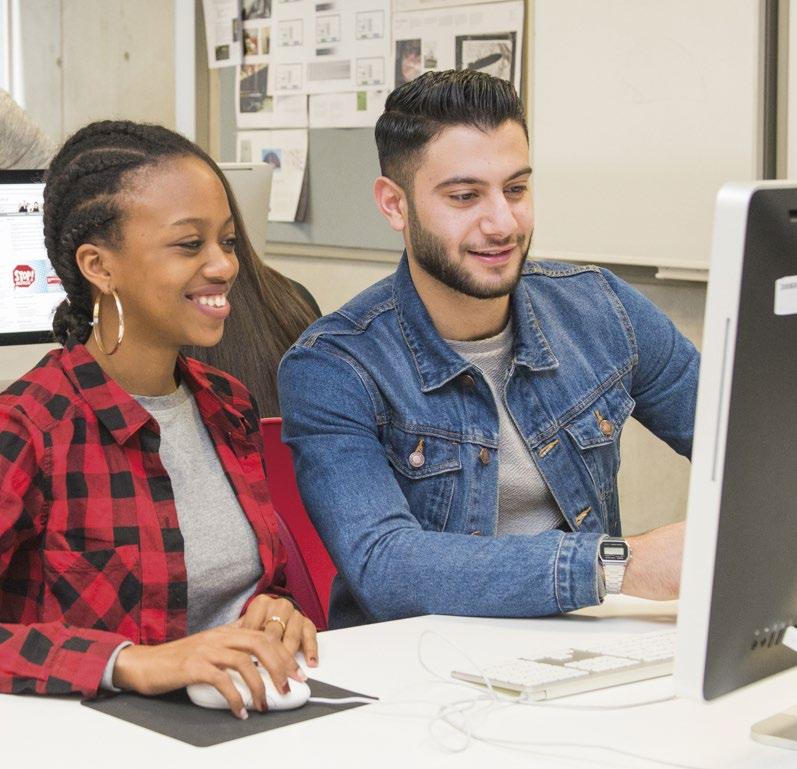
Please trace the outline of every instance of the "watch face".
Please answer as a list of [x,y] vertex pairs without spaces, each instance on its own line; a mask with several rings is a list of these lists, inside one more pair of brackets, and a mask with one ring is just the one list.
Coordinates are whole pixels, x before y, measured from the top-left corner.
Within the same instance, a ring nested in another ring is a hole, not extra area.
[[600,543],[600,556],[603,561],[624,561],[628,559],[629,551],[628,545],[623,541],[607,540]]

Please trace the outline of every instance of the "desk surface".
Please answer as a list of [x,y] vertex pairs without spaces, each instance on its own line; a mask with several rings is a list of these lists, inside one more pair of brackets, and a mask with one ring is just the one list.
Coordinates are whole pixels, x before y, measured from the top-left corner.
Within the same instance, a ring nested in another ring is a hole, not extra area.
[[[504,620],[431,616],[325,633],[320,636],[321,667],[316,678],[381,697],[383,702],[201,750],[118,720],[65,699],[0,695],[0,764],[6,769],[38,768],[85,769],[107,765],[117,769],[139,769],[143,766],[199,769],[237,766],[346,768],[469,767],[653,767],[661,765],[626,757],[593,746],[612,746],[649,757],[708,769],[781,768],[797,766],[797,753],[759,745],[748,737],[751,724],[797,703],[797,668],[708,704],[678,700],[627,710],[555,709],[549,706],[496,706],[478,726],[478,732],[507,740],[561,742],[561,746],[512,748],[474,742],[463,752],[448,752],[430,738],[429,725],[440,704],[472,697],[470,690],[437,681],[419,662],[418,645],[422,632],[430,629],[454,643],[479,664],[570,643],[621,633],[644,632],[673,625],[676,606],[621,597],[565,617],[530,620]],[[672,693],[672,678],[663,678],[557,701],[561,704],[615,705],[664,697]],[[430,635],[423,642],[423,662],[442,675],[466,662],[438,636]],[[570,760],[558,762],[540,753],[568,756]],[[575,741],[594,747],[573,747]],[[445,728],[439,734],[453,736]]]

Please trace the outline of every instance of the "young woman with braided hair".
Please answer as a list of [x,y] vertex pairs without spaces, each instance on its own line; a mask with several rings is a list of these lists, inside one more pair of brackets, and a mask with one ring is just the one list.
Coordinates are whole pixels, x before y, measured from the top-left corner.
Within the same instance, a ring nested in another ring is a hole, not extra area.
[[[286,690],[288,678],[305,678],[293,655],[301,649],[311,666],[318,660],[314,626],[287,600],[282,573],[285,558],[268,498],[256,413],[247,390],[234,377],[180,354],[181,347],[211,347],[219,342],[236,295],[232,288],[241,264],[250,270],[253,255],[227,182],[213,161],[193,143],[159,126],[107,121],[89,125],[72,136],[54,158],[47,175],[43,215],[47,253],[68,295],[54,316],[54,336],[62,345],[0,395],[0,692],[97,694],[100,689],[125,689],[153,695],[202,681],[217,687],[239,718],[247,713],[226,669],[237,669],[250,688],[257,708],[265,709],[265,690],[252,658],[267,669],[278,689]],[[307,313],[292,286],[282,280],[275,305],[299,326]],[[293,328],[279,325],[279,333],[290,339]]]

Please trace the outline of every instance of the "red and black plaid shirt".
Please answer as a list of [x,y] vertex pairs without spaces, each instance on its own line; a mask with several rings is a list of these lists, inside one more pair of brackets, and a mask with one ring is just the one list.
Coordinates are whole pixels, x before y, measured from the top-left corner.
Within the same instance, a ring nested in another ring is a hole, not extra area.
[[[68,343],[66,348],[49,353],[38,365],[0,395],[0,692],[72,693],[94,696],[111,653],[124,639],[143,644],[156,644],[186,636],[187,596],[183,538],[178,523],[171,483],[159,456],[160,430],[152,416],[104,372],[81,344]],[[235,378],[190,359],[177,361],[181,379],[189,385],[224,470],[258,540],[263,574],[255,592],[284,594],[282,572],[285,560],[267,490],[258,423],[248,392]]]

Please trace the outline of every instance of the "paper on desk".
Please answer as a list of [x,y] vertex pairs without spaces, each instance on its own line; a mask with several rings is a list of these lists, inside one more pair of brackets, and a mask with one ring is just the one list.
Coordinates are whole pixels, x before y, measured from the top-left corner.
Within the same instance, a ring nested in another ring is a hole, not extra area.
[[327,0],[322,3],[311,0],[290,0],[274,4],[271,49],[275,71],[268,91],[275,94],[320,93],[366,90],[383,90],[391,87],[389,67],[390,47],[390,0]]
[[463,7],[397,12],[393,14],[393,60],[396,86],[413,79],[425,71],[468,68],[486,72],[510,81],[516,88],[520,86],[524,9],[522,0],[508,2],[474,4]]
[[309,96],[309,124],[311,128],[340,128],[373,127],[383,110],[388,91],[361,91],[357,92],[326,94],[315,94]]
[[244,131],[238,133],[237,158],[239,162],[269,162],[274,168],[272,181],[269,221],[301,221],[304,217],[304,190],[306,178],[308,142],[308,133],[306,129],[278,130]]
[[218,68],[238,65],[241,61],[241,21],[239,4],[238,0],[203,0],[203,10],[205,23],[208,64],[209,68]]

